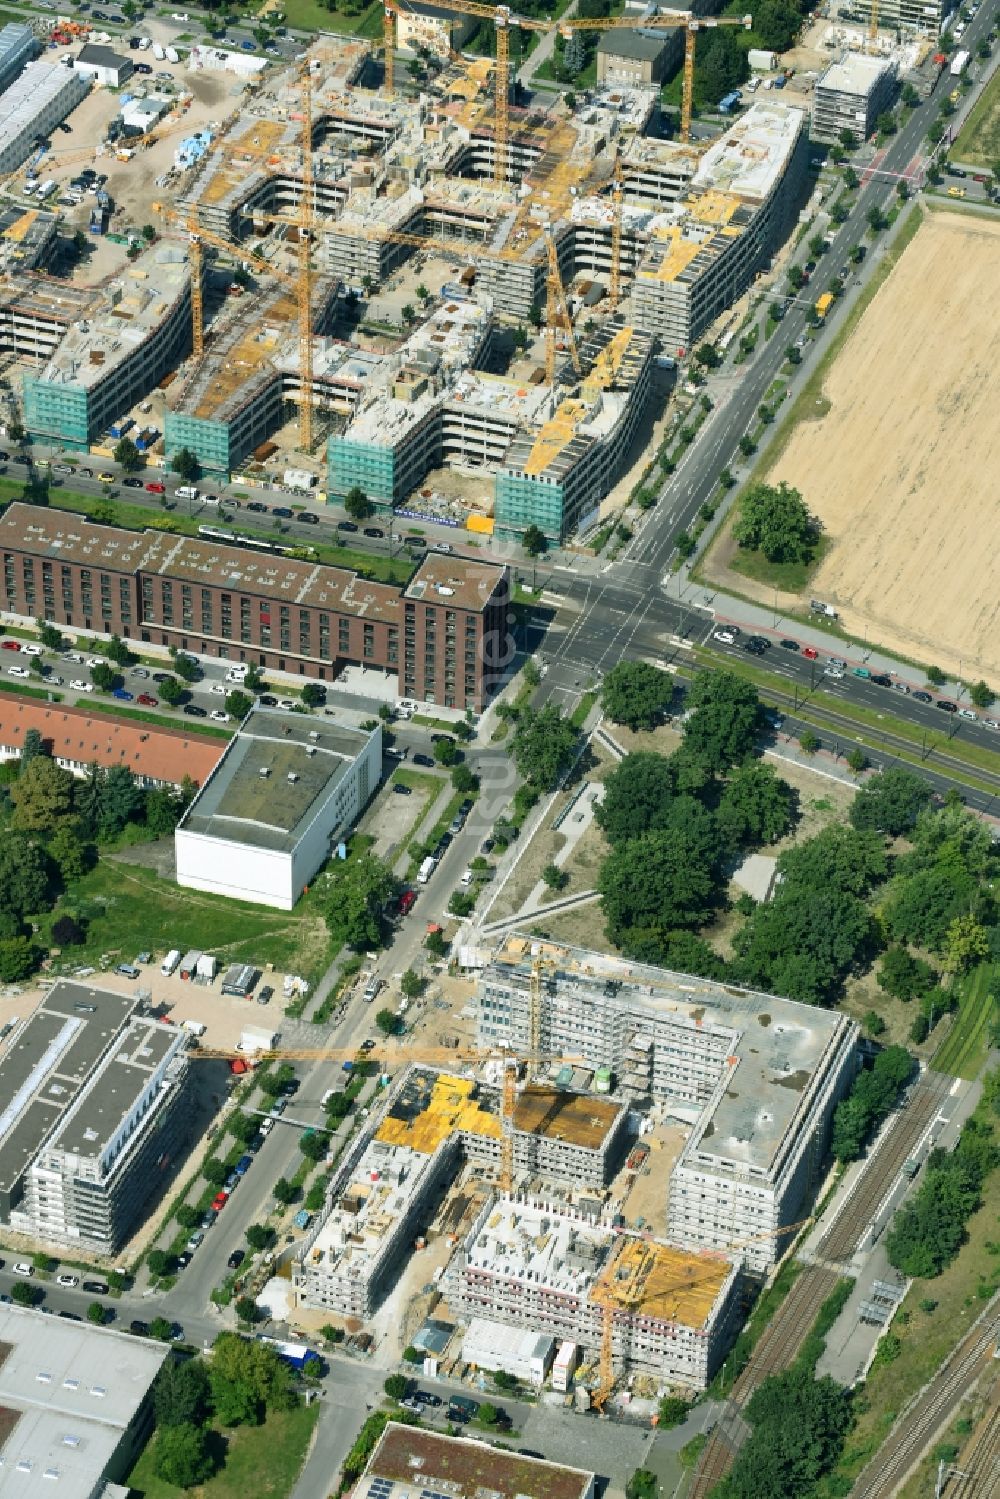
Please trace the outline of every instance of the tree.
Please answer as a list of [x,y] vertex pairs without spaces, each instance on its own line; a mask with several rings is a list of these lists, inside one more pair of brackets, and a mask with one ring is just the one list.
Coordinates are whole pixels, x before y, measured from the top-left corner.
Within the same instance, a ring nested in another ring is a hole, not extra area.
[[852,1420],[851,1394],[828,1376],[815,1380],[810,1363],[803,1361],[786,1372],[768,1377],[754,1392],[743,1411],[753,1433],[738,1454],[729,1475],[718,1488],[723,1499],[787,1499],[812,1492],[819,1478],[835,1463]]
[[908,1002],[927,993],[935,986],[938,976],[936,970],[928,963],[912,955],[905,947],[895,946],[889,948],[883,955],[877,976],[878,985],[884,992],[904,1002]]
[[39,639],[42,646],[48,650],[58,651],[62,649],[65,644],[65,639],[57,627],[45,619],[39,618],[35,621],[39,632]]
[[428,932],[425,944],[426,949],[431,956],[437,958],[442,958],[446,955],[449,945],[439,927]]
[[706,33],[706,41],[700,44],[696,64],[696,85],[700,98],[717,101],[747,78],[749,74],[749,68],[745,53],[740,49],[729,31],[720,29]]
[[287,1206],[296,1200],[299,1195],[299,1187],[283,1177],[279,1177],[274,1183],[272,1188],[274,1196],[279,1204]]
[[490,1427],[496,1425],[499,1417],[499,1413],[495,1405],[490,1402],[482,1402],[479,1407],[478,1418],[480,1422],[483,1426]]
[[641,661],[621,661],[606,674],[602,688],[602,705],[607,716],[614,722],[625,726],[634,731],[651,729],[662,719],[671,704],[673,693],[673,681],[670,675],[649,663]]
[[760,551],[771,563],[804,562],[811,558],[816,545],[817,529],[800,493],[783,482],[775,486],[759,482],[749,486],[740,499],[738,516],[733,528],[733,536],[741,547]]
[[171,647],[170,652],[173,668],[177,676],[186,683],[191,683],[198,680],[201,675],[201,669],[196,661],[185,652],[178,651],[175,647]]
[[399,884],[388,865],[373,855],[368,854],[340,866],[331,874],[331,887],[323,915],[333,937],[359,951],[380,947],[382,943],[384,911],[399,891]]
[[897,127],[897,122],[891,110],[881,111],[877,117],[875,122],[878,133],[883,136],[890,136],[896,133]]
[[92,684],[102,691],[110,693],[121,684],[121,678],[111,665],[101,662],[91,668],[90,673]]
[[124,765],[113,765],[106,771],[103,783],[99,825],[100,834],[105,838],[113,838],[130,822],[140,820],[145,804],[145,793],[130,769]]
[[200,1222],[201,1214],[198,1208],[189,1203],[180,1203],[175,1211],[174,1216],[181,1227],[188,1230],[193,1230]]
[[521,715],[516,725],[512,740],[512,750],[518,772],[527,783],[544,792],[553,790],[572,763],[577,748],[577,732],[570,721],[554,705],[548,704],[538,710],[527,708]]
[[171,457],[171,470],[176,474],[187,484],[197,479],[200,473],[200,463],[196,454],[187,447],[182,447]]
[[522,545],[528,556],[535,557],[542,555],[547,549],[547,539],[545,535],[537,525],[531,523],[526,529],[522,537]]
[[451,782],[455,790],[464,794],[479,791],[479,779],[465,762],[454,765],[451,775]]
[[803,752],[808,755],[812,755],[816,753],[820,747],[820,741],[817,735],[810,729],[806,728],[798,735],[798,743]]
[[805,274],[801,267],[797,265],[792,265],[789,269],[787,278],[789,286],[793,292],[797,292],[805,283]]
[[456,741],[448,736],[442,736],[437,739],[433,747],[434,760],[439,764],[446,767],[454,765],[460,756]]
[[417,998],[423,993],[426,981],[410,967],[401,974],[400,985],[402,994],[408,999],[412,1000]]
[[29,728],[26,732],[17,766],[19,775],[23,774],[33,760],[37,757],[45,754],[44,742],[40,733],[36,728]]
[[299,1148],[302,1154],[309,1160],[316,1162],[323,1158],[327,1151],[326,1134],[310,1129],[303,1132],[299,1139]]
[[868,212],[867,217],[870,231],[874,234],[880,232],[887,227],[887,221],[881,208],[877,206],[873,206]]
[[201,1169],[202,1176],[211,1186],[221,1187],[229,1173],[225,1164],[219,1157],[209,1157],[204,1162]]
[[695,361],[707,369],[717,368],[722,362],[722,358],[715,346],[709,343],[705,343],[696,350],[694,356]]
[[104,1325],[106,1313],[103,1305],[99,1302],[93,1302],[88,1305],[86,1315],[89,1322],[100,1327]]
[[794,819],[796,798],[791,786],[778,776],[771,765],[762,761],[748,760],[735,771],[724,789],[716,813],[719,830],[724,840],[733,846],[770,844],[779,840],[789,829]]
[[670,760],[651,751],[628,754],[606,778],[604,800],[595,805],[595,817],[609,843],[614,846],[669,825],[672,817],[672,804],[677,792],[676,773]]
[[211,1476],[214,1466],[209,1450],[207,1431],[190,1424],[165,1427],[158,1431],[154,1448],[154,1471],[159,1479],[183,1489],[187,1489],[204,1482]]
[[24,1307],[32,1307],[40,1303],[44,1294],[41,1287],[22,1281],[18,1281],[12,1285],[10,1294],[14,1303]]
[[260,692],[264,685],[263,673],[258,665],[250,664],[243,679],[243,687],[247,693],[256,694]]
[[686,1420],[691,1408],[688,1402],[682,1398],[674,1396],[668,1396],[660,1400],[658,1411],[658,1425],[660,1429],[671,1429],[681,1424]]
[[45,755],[32,759],[17,780],[8,790],[14,808],[10,821],[11,829],[23,833],[49,833],[71,814],[73,797],[73,777]]
[[303,685],[300,695],[302,703],[310,709],[322,705],[326,699],[326,691],[320,684],[310,681]]
[[457,890],[451,896],[448,906],[448,912],[460,919],[464,919],[470,915],[475,907],[475,896],[463,890]]
[[174,1267],[174,1258],[172,1254],[162,1249],[151,1249],[147,1256],[147,1265],[151,1278],[159,1279],[171,1273]]
[[562,61],[564,70],[569,77],[573,78],[583,71],[586,64],[586,49],[583,36],[580,32],[572,32],[563,49]]
[[918,817],[930,800],[931,788],[925,780],[913,772],[902,767],[890,767],[873,775],[854,797],[849,814],[852,826],[858,829],[870,829],[895,837],[908,832],[915,826]]
[[553,891],[561,890],[568,882],[569,877],[566,872],[554,863],[549,863],[542,870],[541,877],[544,884]]
[[113,451],[114,461],[127,473],[133,473],[144,467],[144,456],[129,437],[122,437],[116,445]]
[[614,849],[602,864],[597,881],[610,940],[620,949],[642,961],[657,962],[669,931],[702,925],[711,915],[720,896],[713,845],[715,833],[712,816],[690,798],[676,798],[673,804],[677,816],[673,826],[645,834]]
[[177,706],[185,695],[185,690],[175,677],[168,676],[158,684],[158,693],[161,699],[169,706]]
[[754,32],[760,47],[781,52],[788,50],[793,44],[802,24],[802,15],[797,5],[786,0],[761,0],[753,14]]
[[988,685],[983,679],[969,687],[969,697],[975,707],[983,709],[989,708],[995,699],[995,695]]
[[[839,1162],[846,1163],[859,1158],[877,1122],[895,1106],[901,1090],[906,1086],[914,1072],[914,1061],[905,1048],[891,1045],[878,1054],[872,1067],[859,1073],[848,1095],[839,1102],[835,1110],[831,1142],[832,1153]],[[884,1026],[879,1016],[875,1013],[876,1029]]]
[[688,716],[684,726],[684,749],[711,774],[721,774],[731,766],[743,761],[753,750],[759,729],[759,700],[755,687],[729,671],[705,671],[696,676],[687,693]]
[[149,1333],[152,1338],[167,1342],[171,1341],[173,1333],[173,1324],[160,1314],[151,1321],[149,1328]]
[[259,1224],[251,1224],[246,1229],[245,1236],[250,1248],[255,1251],[262,1251],[270,1247],[275,1241],[274,1231],[266,1226]]
[[989,958],[991,950],[989,936],[983,925],[973,915],[965,914],[956,917],[949,925],[945,935],[945,969],[956,975],[965,973],[975,963]]
[[108,640],[102,643],[104,652],[110,660],[120,667],[133,666],[137,660],[136,655],[118,635],[112,634]]
[[234,1306],[237,1317],[240,1323],[250,1326],[261,1320],[261,1312],[255,1300],[249,1296],[241,1296],[236,1299]]
[[631,1475],[627,1482],[625,1491],[627,1499],[656,1499],[659,1487],[656,1474],[650,1470],[637,1469]]
[[230,716],[238,721],[242,721],[253,706],[253,701],[248,695],[238,689],[234,689],[225,696],[225,710]]
[[864,751],[859,746],[853,746],[845,757],[845,761],[851,771],[855,774],[860,774],[864,771],[868,764],[868,760]]
[[855,894],[832,885],[824,890],[786,881],[770,903],[758,905],[734,938],[736,972],[743,983],[813,1004],[830,1003],[843,979],[871,942],[871,919],[865,903]]
[[6,831],[0,841],[0,909],[10,911],[21,917],[47,910],[50,903],[50,879],[48,862],[41,846],[23,834],[15,831]]
[[403,1399],[407,1394],[410,1387],[410,1381],[403,1374],[392,1374],[385,1379],[383,1387],[385,1394],[391,1399],[397,1402]]
[[859,143],[858,138],[855,132],[848,128],[843,128],[839,133],[838,138],[841,146],[847,151],[852,151],[856,149]]

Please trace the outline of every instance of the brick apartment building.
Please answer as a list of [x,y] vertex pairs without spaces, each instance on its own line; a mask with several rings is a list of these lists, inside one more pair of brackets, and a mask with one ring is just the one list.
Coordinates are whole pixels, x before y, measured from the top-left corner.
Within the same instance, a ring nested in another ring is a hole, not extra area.
[[14,503],[0,519],[3,580],[0,608],[26,619],[45,618],[58,626],[120,637],[332,681],[347,664],[361,664],[397,673],[399,695],[480,711],[500,687],[513,650],[509,618],[510,579],[507,567],[429,552],[406,588],[369,581],[347,570],[299,559],[150,530],[136,532],[92,523],[76,515]]

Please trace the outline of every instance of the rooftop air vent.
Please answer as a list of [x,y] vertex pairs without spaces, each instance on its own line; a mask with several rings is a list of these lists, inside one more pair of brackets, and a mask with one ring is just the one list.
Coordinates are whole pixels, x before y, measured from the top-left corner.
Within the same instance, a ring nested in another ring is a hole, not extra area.
[[291,785],[297,782],[299,778],[298,774],[295,772],[289,772],[287,776],[287,780]]
[[261,778],[268,778],[270,774],[270,769],[266,766],[261,766],[258,773]]

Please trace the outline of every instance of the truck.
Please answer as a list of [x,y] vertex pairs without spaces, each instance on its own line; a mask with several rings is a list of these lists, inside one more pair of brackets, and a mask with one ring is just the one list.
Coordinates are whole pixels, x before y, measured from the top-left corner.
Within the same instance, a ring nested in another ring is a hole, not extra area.
[[165,54],[166,60],[173,64],[178,63],[180,59],[177,51],[172,45],[165,48]]
[[720,101],[718,106],[720,113],[727,114],[739,106],[742,96],[740,90],[733,90],[725,95]]
[[778,56],[775,51],[760,49],[750,49],[747,54],[748,64],[752,70],[763,72],[769,72],[777,68]]
[[817,300],[815,304],[815,313],[824,320],[834,303],[835,298],[829,291],[821,295]]
[[423,885],[427,884],[438,862],[434,856],[428,855],[421,864],[418,872],[417,879],[418,883]]
[[242,1053],[251,1055],[257,1052],[274,1050],[277,1044],[278,1038],[277,1032],[256,1027],[246,1027],[242,1030],[240,1041],[237,1046],[237,1050]]
[[171,949],[167,954],[161,965],[161,974],[165,977],[171,976],[175,971],[181,961],[182,955],[179,949]]
[[964,72],[970,60],[970,54],[968,50],[962,49],[956,53],[950,64],[950,74],[956,78],[961,76]]
[[283,481],[284,486],[288,489],[304,492],[308,492],[314,488],[317,482],[316,476],[304,470],[290,469],[284,471]]
[[56,191],[57,185],[54,179],[48,179],[41,184],[37,191],[37,195],[41,201],[47,200]]
[[826,603],[815,599],[810,599],[810,610],[814,613],[830,618],[837,619],[837,611],[830,605]]
[[156,60],[161,61],[165,59],[165,49],[158,43],[154,43],[152,48],[154,57]]

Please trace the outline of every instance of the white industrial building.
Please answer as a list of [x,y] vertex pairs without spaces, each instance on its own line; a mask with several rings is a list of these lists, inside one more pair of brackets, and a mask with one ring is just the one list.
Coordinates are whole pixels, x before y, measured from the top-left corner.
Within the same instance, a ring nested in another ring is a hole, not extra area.
[[0,93],[10,86],[26,65],[34,58],[40,49],[40,45],[30,26],[20,23],[10,22],[0,30]]
[[87,94],[91,83],[85,76],[60,64],[38,61],[29,64],[12,85],[0,97],[0,175],[14,172],[27,159],[34,147],[36,137],[46,137],[64,120]]
[[130,59],[114,52],[112,48],[103,45],[87,44],[81,50],[74,63],[75,70],[94,79],[98,83],[106,87],[120,87],[133,73],[133,64]]
[[816,83],[810,134],[814,140],[833,143],[837,141],[843,129],[851,130],[859,142],[871,135],[879,114],[891,107],[895,94],[897,78],[895,62],[885,58],[846,53],[842,59],[833,63]]
[[540,1388],[545,1382],[554,1359],[556,1345],[554,1337],[529,1330],[523,1330],[501,1323],[475,1317],[469,1324],[462,1344],[462,1360],[475,1368],[489,1372],[505,1372],[524,1384]]
[[0,1491],[5,1497],[51,1495],[56,1499],[128,1499],[124,1480],[153,1430],[151,1388],[170,1351],[166,1343],[10,1305],[0,1307]]
[[856,1074],[858,1026],[847,1016],[778,997],[746,991],[604,954],[511,937],[497,950],[479,982],[479,1044],[580,1057],[590,1066],[612,1069],[620,1095],[651,1101],[692,1130],[672,1172],[663,1180],[669,1238],[677,1244],[725,1252],[738,1243],[748,1268],[764,1273],[788,1247],[780,1230],[800,1219],[802,1204],[819,1179],[833,1111]]
[[597,1475],[494,1446],[479,1438],[455,1437],[390,1421],[386,1426],[354,1490],[355,1499],[457,1499],[573,1499],[595,1499]]
[[332,720],[255,706],[193,802],[175,831],[176,876],[178,884],[284,910],[291,910],[303,890],[352,827],[381,782],[382,728],[363,729],[346,724],[347,713]]

